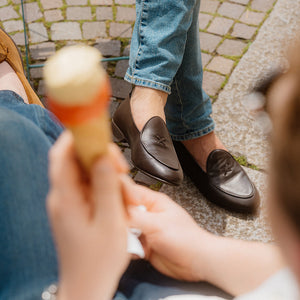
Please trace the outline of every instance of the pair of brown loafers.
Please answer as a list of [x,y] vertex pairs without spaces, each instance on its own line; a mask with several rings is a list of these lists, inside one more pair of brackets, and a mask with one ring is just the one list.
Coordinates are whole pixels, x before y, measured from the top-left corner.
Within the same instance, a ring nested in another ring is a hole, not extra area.
[[36,94],[32,88],[25,75],[23,65],[22,58],[17,46],[12,39],[4,30],[0,28],[0,63],[6,61],[11,67],[15,72],[22,84],[26,93],[28,100],[30,104],[37,104],[43,106],[39,98]]
[[145,125],[141,131],[138,130],[134,122],[131,112],[130,101],[129,97],[122,102],[112,118],[112,127],[113,133],[118,141],[127,141],[131,149],[131,159],[136,168],[140,170],[144,173],[165,183],[176,185],[181,185],[183,178],[183,171],[190,177],[199,190],[207,199],[216,204],[232,211],[248,213],[254,213],[258,207],[259,201],[259,195],[254,185],[249,178],[244,170],[228,152],[223,150],[215,150],[211,152],[207,160],[207,171],[204,172],[181,142],[173,142],[164,121],[158,116],[152,117]]

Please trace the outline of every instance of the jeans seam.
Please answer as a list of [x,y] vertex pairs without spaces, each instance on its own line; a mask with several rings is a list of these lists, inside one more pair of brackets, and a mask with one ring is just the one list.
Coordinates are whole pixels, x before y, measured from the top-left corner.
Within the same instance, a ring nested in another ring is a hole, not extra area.
[[142,43],[141,41],[143,37],[142,32],[143,32],[142,28],[142,24],[144,19],[144,11],[145,1],[142,1],[141,10],[141,16],[139,24],[138,37],[139,35],[139,45],[137,53],[135,59],[134,63],[133,74],[132,76],[135,76],[135,73],[137,68],[138,58],[141,56],[142,52]]
[[187,129],[189,129],[189,128],[185,122],[183,116],[183,101],[182,101],[180,93],[177,82],[177,81],[176,77],[174,81],[176,87],[177,93],[179,100],[181,108],[180,114],[180,118],[184,127]]

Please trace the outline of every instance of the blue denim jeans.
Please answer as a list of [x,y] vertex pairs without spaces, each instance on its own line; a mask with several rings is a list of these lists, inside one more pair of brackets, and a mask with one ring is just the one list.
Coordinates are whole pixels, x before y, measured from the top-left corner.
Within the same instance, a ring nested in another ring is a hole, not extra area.
[[[48,151],[57,138],[62,133],[63,128],[51,113],[37,105],[26,105],[21,98],[12,91],[0,91],[0,208],[0,299],[11,300],[40,300],[42,290],[52,283],[58,281],[58,274],[57,259],[46,211],[45,202],[49,187],[48,178]],[[174,280],[163,275],[156,271],[146,261],[136,261],[131,264],[121,280],[114,300],[135,300],[150,299],[155,300],[170,295],[195,293],[208,294],[217,291],[203,283],[186,283]]]
[[0,91],[0,190],[0,299],[18,300],[23,299],[40,299],[41,291],[52,282],[57,281],[58,274],[55,251],[47,218],[45,203],[46,196],[48,192],[48,151],[53,143],[62,131],[62,127],[50,117],[46,110],[37,105],[26,105],[21,98],[12,91]]
[[152,0],[136,0],[136,20],[131,43],[129,67],[124,79],[135,85],[153,88],[169,93],[165,110],[167,125],[172,138],[178,141],[196,138],[204,135],[214,130],[214,123],[211,117],[212,110],[211,101],[202,88],[203,69],[202,68],[198,18],[200,4],[200,0],[166,0],[162,1]]

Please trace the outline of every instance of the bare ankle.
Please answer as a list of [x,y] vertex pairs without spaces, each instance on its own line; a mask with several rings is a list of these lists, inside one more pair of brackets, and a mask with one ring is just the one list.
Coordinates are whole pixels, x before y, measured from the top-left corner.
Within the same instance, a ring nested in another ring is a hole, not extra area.
[[214,132],[212,132],[206,135],[195,139],[187,140],[182,142],[187,149],[192,155],[197,162],[204,171],[206,171],[206,162],[209,155],[213,150],[217,149],[221,149],[226,150],[226,148]]
[[167,100],[168,94],[164,92],[150,88],[142,87],[137,85],[134,90],[131,97],[131,109],[133,118],[138,129],[141,131],[147,121],[154,116],[159,116],[165,121],[164,107]]

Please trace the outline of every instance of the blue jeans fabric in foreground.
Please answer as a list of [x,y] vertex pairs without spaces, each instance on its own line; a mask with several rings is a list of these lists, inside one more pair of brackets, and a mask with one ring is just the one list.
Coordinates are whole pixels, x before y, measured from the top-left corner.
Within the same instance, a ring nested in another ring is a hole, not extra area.
[[[0,91],[0,233],[0,300],[40,300],[43,289],[58,280],[57,259],[46,211],[45,202],[49,187],[48,178],[48,151],[63,129],[51,114],[46,110],[37,105],[26,105],[21,98],[12,91]],[[197,293],[201,291],[205,294],[207,290],[206,284],[183,283],[164,276],[155,270],[146,261],[136,261],[131,264],[120,281],[119,289],[114,300],[139,300],[148,299],[157,300],[162,297],[178,294]]]
[[161,90],[169,94],[165,111],[168,128],[173,139],[178,141],[196,138],[204,135],[214,130],[214,122],[210,116],[212,112],[211,101],[202,88],[203,72],[201,58],[198,17],[200,5],[200,0],[180,0],[176,1],[170,0],[159,1],[155,0],[136,0],[136,20],[131,43],[129,67],[124,79],[135,85]]
[[39,106],[25,104],[21,98],[12,91],[0,91],[0,141],[1,145],[0,154],[0,272],[0,299],[15,300],[40,299],[41,291],[52,282],[57,281],[57,265],[55,251],[46,214],[45,201],[48,190],[48,151],[53,143],[62,131],[62,127],[51,119],[48,112]]

